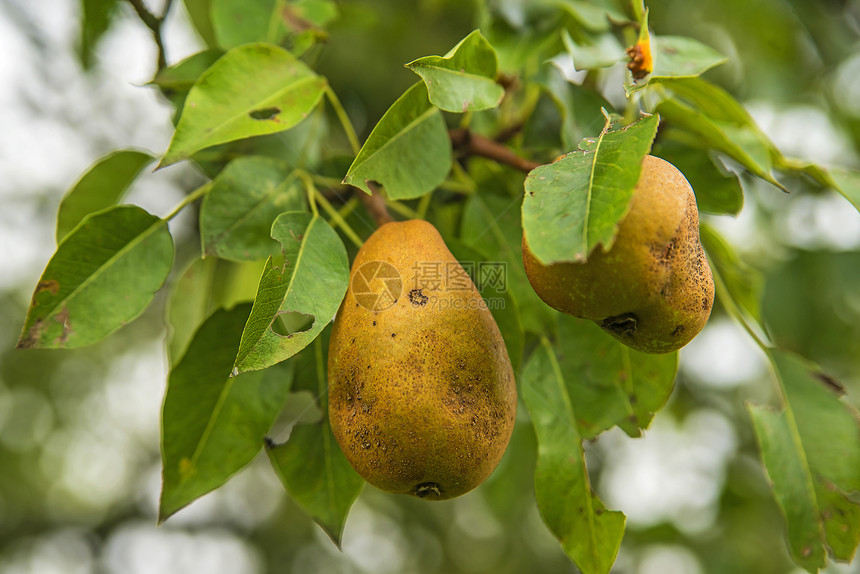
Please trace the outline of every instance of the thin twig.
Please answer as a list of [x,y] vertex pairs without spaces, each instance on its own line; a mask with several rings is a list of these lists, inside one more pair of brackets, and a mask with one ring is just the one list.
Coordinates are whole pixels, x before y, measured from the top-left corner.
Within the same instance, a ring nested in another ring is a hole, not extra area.
[[164,43],[161,32],[165,20],[170,10],[172,4],[172,0],[166,0],[162,12],[160,16],[155,16],[146,6],[143,0],[128,0],[137,13],[139,18],[151,31],[158,50],[158,71],[166,67],[166,55]]
[[335,228],[339,226],[347,237],[356,247],[361,248],[363,242],[344,218],[341,213],[337,211],[319,190],[316,190],[316,199],[328,214]]
[[372,195],[368,195],[362,191],[358,191],[357,194],[360,199],[378,227],[393,221],[393,219],[388,211],[384,197],[376,184],[368,181],[368,185],[372,191]]
[[465,129],[449,130],[449,136],[454,147],[467,155],[475,155],[487,158],[510,166],[525,172],[528,172],[541,165],[521,157],[505,146],[495,141]]

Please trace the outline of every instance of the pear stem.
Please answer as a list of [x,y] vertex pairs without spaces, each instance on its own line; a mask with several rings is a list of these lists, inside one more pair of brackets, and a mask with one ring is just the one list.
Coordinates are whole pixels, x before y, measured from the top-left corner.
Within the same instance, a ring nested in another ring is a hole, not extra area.
[[368,187],[372,190],[372,195],[367,195],[366,193],[359,191],[358,196],[373,219],[378,227],[390,222],[394,221],[387,208],[385,199],[377,185],[373,182],[368,182]]
[[[406,205],[402,203],[395,201],[389,201],[387,204],[391,211],[395,211],[394,212],[410,219],[424,219],[424,217],[420,216],[419,212],[410,208]],[[423,196],[424,197],[431,195],[429,194]]]

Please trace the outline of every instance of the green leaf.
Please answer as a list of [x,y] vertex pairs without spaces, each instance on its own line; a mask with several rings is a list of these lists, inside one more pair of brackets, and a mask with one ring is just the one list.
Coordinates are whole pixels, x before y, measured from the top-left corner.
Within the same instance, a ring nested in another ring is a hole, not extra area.
[[279,44],[284,38],[287,32],[281,12],[285,8],[283,0],[211,0],[211,21],[218,44],[221,48],[228,50],[243,44],[258,42],[266,42],[272,44]]
[[539,80],[541,85],[552,99],[561,115],[562,124],[561,129],[561,140],[565,150],[569,151],[575,149],[578,142],[587,136],[599,132],[604,127],[606,119],[602,110],[612,110],[612,105],[597,92],[569,82],[563,77],[557,68],[546,66],[545,72]]
[[573,400],[567,390],[573,382],[566,379],[569,375],[562,370],[555,353],[545,338],[526,364],[521,384],[523,399],[531,416],[538,442],[538,457],[535,475],[535,489],[538,506],[544,521],[561,543],[564,550],[584,574],[608,574],[617,555],[624,532],[625,516],[619,511],[608,511],[593,492],[587,470]]
[[146,307],[165,280],[172,265],[174,252],[173,243],[166,222],[135,206],[120,206],[89,216],[59,244],[37,284],[17,348],[76,348],[96,342],[137,317]]
[[669,78],[683,78],[696,77],[708,70],[727,61],[727,58],[712,48],[698,41],[688,37],[674,36],[651,36],[652,57],[654,67],[649,81],[659,81]]
[[706,150],[679,144],[671,141],[668,134],[661,134],[662,141],[657,149],[652,153],[670,162],[683,173],[695,192],[698,210],[706,213],[737,215],[742,209],[744,201],[743,190],[736,174],[722,170]]
[[860,172],[842,168],[832,168],[828,170],[835,189],[841,194],[860,212]]
[[574,69],[579,71],[613,66],[625,56],[625,51],[614,35],[610,33],[601,34],[595,38],[591,39],[590,43],[584,43],[574,42],[569,33],[566,29],[562,31],[562,37],[565,47],[573,62]]
[[[676,101],[681,107],[679,112],[682,116],[679,123],[690,131],[691,144],[715,147],[730,155],[743,164],[752,172],[777,185],[769,174],[775,160],[776,167],[785,168],[787,161],[779,150],[761,130],[744,107],[727,91],[699,77],[662,79],[663,85],[671,89],[672,93],[683,101]],[[752,167],[742,159],[746,154],[752,160]],[[691,104],[694,110],[691,116],[687,103]],[[696,116],[701,116],[701,121],[697,125]],[[730,142],[726,146],[726,138]]]
[[58,244],[77,225],[88,215],[115,205],[120,201],[131,184],[146,165],[153,161],[154,157],[147,153],[134,150],[119,150],[105,156],[92,165],[80,179],[66,194],[60,203],[57,219],[56,237]]
[[209,315],[209,304],[218,260],[214,258],[201,258],[193,261],[186,269],[172,287],[171,293],[166,312],[169,331],[167,347],[171,365],[175,365],[185,353],[197,330]]
[[151,83],[156,85],[166,90],[188,91],[205,71],[213,65],[223,54],[220,50],[210,49],[199,52],[188,57],[176,64],[158,71]]
[[676,95],[686,100],[708,117],[716,121],[757,128],[752,117],[737,99],[724,89],[699,77],[664,77],[659,80]]
[[294,32],[298,32],[312,25],[319,27],[324,27],[336,19],[339,13],[337,3],[332,0],[293,0],[284,7],[286,13],[285,17]]
[[445,123],[438,109],[431,105],[423,83],[417,83],[405,92],[387,111],[373,130],[350,167],[342,183],[357,186],[369,194],[372,192],[367,182],[377,182],[383,186],[388,197],[394,199],[405,199],[418,197],[431,191],[444,181],[451,167],[451,146]]
[[246,303],[230,311],[218,310],[200,327],[180,363],[170,371],[162,416],[162,446],[163,480],[159,514],[160,522],[202,495],[216,488],[251,461],[264,445],[264,438],[285,401],[293,380],[293,364],[287,363],[262,371],[231,376],[233,361],[244,324],[251,307]]
[[184,0],[185,7],[193,27],[204,41],[208,47],[216,47],[215,35],[210,16],[212,0]]
[[537,295],[532,288],[525,273],[522,262],[522,237],[520,219],[521,198],[513,199],[487,193],[480,192],[469,196],[462,214],[461,231],[462,241],[467,245],[485,253],[491,262],[500,262],[505,264],[505,278],[507,291],[513,296],[519,309],[522,325],[525,330],[542,333],[553,323],[554,312]]
[[329,337],[328,331],[315,340],[313,344],[296,357],[296,391],[309,391],[318,400],[320,409],[325,415],[317,423],[294,425],[288,441],[268,450],[270,461],[291,497],[326,533],[339,548],[344,525],[350,508],[364,486],[364,481],[352,468],[340,449],[332,434],[328,418],[326,357]]
[[587,149],[576,150],[554,162],[532,170],[525,182],[525,196],[522,211],[524,233],[530,248],[539,260],[546,264],[564,261],[583,261],[597,245],[602,245],[606,251],[611,247],[620,221],[626,213],[640,174],[642,160],[649,150],[654,139],[659,121],[659,116],[646,116],[631,125],[623,126],[608,122],[599,137],[588,142]]
[[711,119],[698,110],[676,100],[665,100],[657,106],[657,111],[662,117],[667,126],[679,128],[690,132],[699,143],[722,152],[737,161],[753,174],[784,190],[782,186],[774,177],[772,173],[771,151],[772,145],[754,126],[744,125]]
[[794,560],[809,572],[815,572],[825,564],[827,548],[837,560],[850,561],[860,541],[860,504],[846,496],[860,491],[860,414],[837,394],[843,393],[841,385],[821,372],[817,366],[788,352],[775,350],[771,354],[776,377],[784,398],[784,410],[778,413],[766,407],[751,405],[750,411],[761,448],[763,460],[788,526],[788,542]]
[[640,435],[640,430],[648,427],[655,413],[664,406],[672,391],[678,364],[677,353],[654,355],[632,350],[607,334],[593,322],[560,314],[558,321],[559,338],[558,349],[558,366],[565,375],[566,390],[572,404],[576,405],[577,425],[582,438],[588,441],[616,424],[634,438]]
[[733,247],[711,226],[705,223],[700,223],[700,238],[707,253],[710,262],[715,268],[719,276],[723,280],[732,299],[752,318],[758,323],[762,323],[761,303],[764,284],[764,278],[759,270],[753,268],[741,260]]
[[496,83],[497,71],[497,56],[491,45],[477,29],[459,43],[443,57],[437,56],[427,56],[413,61],[405,65],[421,77],[427,88],[430,102],[442,110],[458,113],[490,109],[496,107],[504,95],[504,88]]
[[248,156],[238,158],[229,163],[213,181],[213,187],[204,200],[200,212],[200,230],[204,254],[234,260],[261,260],[275,253],[278,245],[270,236],[272,224],[278,215],[287,211],[300,211],[306,209],[305,196],[301,183],[284,163],[268,158]]
[[93,63],[93,58],[98,42],[110,26],[116,11],[119,0],[81,0],[82,11],[81,28],[81,43],[79,56],[84,69],[89,69]]
[[556,0],[557,5],[566,11],[584,27],[592,31],[606,31],[610,29],[610,19],[614,21],[621,22],[626,20],[625,16],[618,8],[615,2],[611,0]]
[[169,328],[168,345],[169,357],[173,366],[182,357],[195,332],[209,315],[219,308],[230,309],[238,304],[252,302],[255,296],[260,274],[259,261],[237,263],[212,257],[196,259],[186,269],[172,287],[167,309],[167,324]]
[[272,237],[282,243],[284,262],[276,266],[272,257],[267,260],[259,285],[256,299],[244,330],[235,365],[239,372],[266,368],[290,357],[311,343],[333,319],[346,292],[349,279],[349,267],[345,247],[336,232],[319,216],[301,212],[290,212],[279,215],[272,227]]
[[792,556],[797,563],[809,572],[816,572],[825,565],[826,558],[823,543],[824,531],[819,519],[813,484],[786,417],[767,407],[748,405],[762,453],[763,461],[771,478],[772,486],[778,502],[784,513],[788,528],[787,535]]
[[280,132],[291,128],[303,120],[319,102],[327,85],[325,80],[288,52],[274,45],[258,43],[240,46],[229,51],[200,76],[186,98],[178,125],[168,148],[159,165],[163,167],[177,162],[206,147],[253,136]]

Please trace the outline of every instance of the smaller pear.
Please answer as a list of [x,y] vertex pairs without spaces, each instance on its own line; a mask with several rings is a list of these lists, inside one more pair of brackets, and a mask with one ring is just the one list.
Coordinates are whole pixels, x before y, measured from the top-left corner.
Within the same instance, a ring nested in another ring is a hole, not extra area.
[[714,286],[711,271],[700,241],[697,204],[692,188],[681,172],[667,161],[649,155],[644,158],[640,178],[635,188],[628,212],[621,222],[614,244],[606,252],[598,246],[584,262],[566,262],[547,265],[538,260],[523,236],[523,260],[526,273],[534,290],[547,304],[560,311],[574,316],[593,320],[606,331],[631,348],[650,353],[667,353],[683,347],[700,332],[709,317],[714,298]]
[[353,262],[348,291],[335,319],[328,355],[329,413],[333,433],[350,464],[367,481],[386,492],[410,494],[430,500],[450,499],[473,489],[490,475],[504,454],[514,426],[517,399],[512,367],[498,326],[468,275],[448,249],[438,231],[428,222],[416,220],[384,224],[366,241]]

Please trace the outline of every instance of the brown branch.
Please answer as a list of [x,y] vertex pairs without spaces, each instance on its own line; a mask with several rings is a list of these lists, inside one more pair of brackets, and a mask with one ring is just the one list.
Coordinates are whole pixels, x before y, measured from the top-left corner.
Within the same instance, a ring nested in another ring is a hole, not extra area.
[[528,160],[517,155],[507,147],[495,141],[465,129],[449,130],[449,136],[454,148],[468,155],[475,155],[487,158],[512,167],[525,172],[533,170],[541,164]]
[[387,209],[384,197],[378,187],[374,182],[368,182],[368,186],[373,191],[372,195],[369,195],[360,190],[357,191],[358,196],[368,212],[374,220],[377,226],[380,227],[385,224],[394,221]]
[[153,37],[158,49],[158,71],[166,67],[166,55],[164,43],[161,32],[162,27],[172,5],[172,0],[165,0],[164,7],[161,16],[155,16],[146,6],[143,0],[128,0],[136,12],[140,19],[152,33]]
[[524,126],[523,122],[518,122],[504,128],[498,132],[494,138],[495,141],[499,143],[503,143],[508,141],[514,137],[523,130]]

